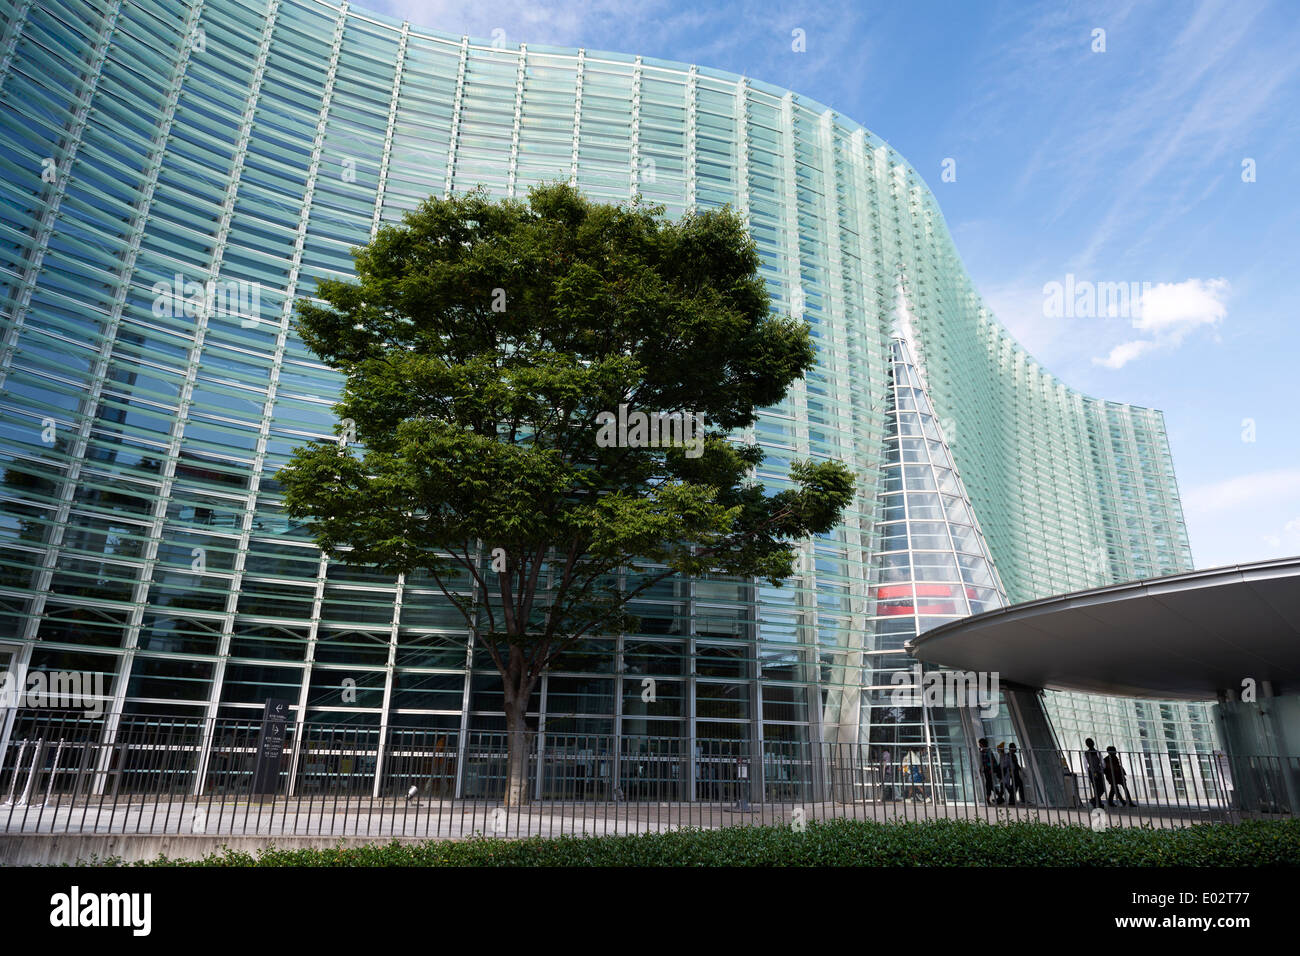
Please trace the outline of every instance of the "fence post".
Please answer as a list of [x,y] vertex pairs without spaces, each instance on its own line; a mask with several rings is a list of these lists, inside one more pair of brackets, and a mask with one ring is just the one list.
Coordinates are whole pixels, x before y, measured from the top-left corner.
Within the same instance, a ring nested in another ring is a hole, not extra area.
[[29,805],[33,780],[37,773],[38,764],[43,757],[45,746],[44,738],[38,738],[35,742],[32,760],[26,780],[23,793],[18,804],[24,806]]
[[303,709],[299,708],[297,718],[294,723],[293,731],[294,735],[289,765],[289,776],[286,788],[286,798],[296,796],[296,790],[303,752],[302,744],[305,724]]
[[372,800],[382,798],[381,784],[385,766],[388,747],[389,726],[387,720],[387,710],[381,716],[381,721],[377,738],[374,772],[374,779],[371,796]]
[[[0,712],[0,773],[3,772],[8,754],[12,728],[16,720],[17,706],[10,707],[6,705]],[[12,769],[16,772],[17,766]]]
[[48,804],[51,795],[55,784],[62,752],[64,745],[64,739],[61,737],[58,741],[52,766],[49,776],[46,789],[46,793],[43,803]]
[[199,758],[196,764],[196,770],[193,791],[195,797],[202,796],[211,758],[212,747],[215,737],[215,717],[209,717],[205,716],[200,731],[200,749]]
[[464,794],[464,770],[469,748],[468,743],[469,732],[462,722],[462,728],[457,735],[457,750],[455,780],[453,799],[462,799]]
[[543,798],[544,776],[544,766],[546,750],[545,743],[545,714],[539,716],[539,726],[536,735],[537,744],[536,751],[536,765],[534,775],[534,802],[540,802]]
[[12,805],[17,780],[20,774],[23,759],[25,756],[28,740],[23,738],[18,749],[18,753],[10,772],[10,778],[8,790],[5,802],[6,805]]
[[115,713],[111,709],[108,717],[105,721],[100,734],[105,746],[101,752],[101,758],[97,765],[94,786],[94,793],[98,795],[103,794],[107,783],[107,777],[111,767],[111,756],[120,723],[121,712]]

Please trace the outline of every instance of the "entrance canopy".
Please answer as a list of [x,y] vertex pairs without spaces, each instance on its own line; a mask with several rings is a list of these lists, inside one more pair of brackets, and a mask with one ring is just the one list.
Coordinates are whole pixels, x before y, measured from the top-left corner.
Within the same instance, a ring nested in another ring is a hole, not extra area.
[[929,630],[905,645],[916,660],[962,670],[998,672],[1001,680],[1045,688],[1162,699],[1214,699],[1219,689],[1242,690],[1244,680],[1273,681],[1276,694],[1300,692],[1300,556],[1154,578],[1032,601],[976,615]]

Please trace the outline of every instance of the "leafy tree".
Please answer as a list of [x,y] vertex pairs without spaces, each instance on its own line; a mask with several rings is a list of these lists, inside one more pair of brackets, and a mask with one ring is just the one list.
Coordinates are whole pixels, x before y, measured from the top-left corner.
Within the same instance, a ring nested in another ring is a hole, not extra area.
[[[759,577],[776,584],[792,573],[795,540],[832,529],[852,495],[854,476],[839,462],[795,462],[790,469],[792,488],[771,494],[750,477],[764,456],[758,447],[725,438],[756,421],[756,410],[777,403],[815,361],[808,325],[771,312],[755,245],[731,210],[700,212],[670,223],[660,207],[596,205],[565,184],[533,188],[527,201],[491,201],[483,190],[446,199],[431,198],[354,253],[356,281],[321,280],[316,293],[326,304],[300,301],[296,328],[308,347],[347,378],[339,404],[343,442],[309,442],[280,474],[289,515],[306,520],[318,545],[332,557],[396,572],[426,571],[460,613],[501,674],[509,744],[507,802],[526,799],[526,706],[543,671],[585,639],[628,627],[627,602],[668,575],[715,573]],[[681,426],[655,448],[634,426],[619,445],[609,420],[623,405],[627,414],[681,414],[701,432]]]

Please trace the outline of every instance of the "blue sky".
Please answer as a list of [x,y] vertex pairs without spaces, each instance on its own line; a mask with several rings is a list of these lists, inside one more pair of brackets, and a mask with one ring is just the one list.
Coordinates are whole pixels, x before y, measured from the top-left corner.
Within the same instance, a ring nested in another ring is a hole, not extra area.
[[[1042,363],[1072,386],[1098,396],[1164,410],[1197,567],[1300,554],[1300,322],[1295,291],[1300,262],[1300,11],[1295,2],[1031,3],[959,2],[733,3],[704,0],[582,0],[575,2],[365,0],[358,4],[446,32],[521,42],[605,49],[690,62],[744,74],[807,94],[871,129],[908,158],[936,194],[969,273],[999,318]],[[1051,309],[1045,285],[1123,283],[1139,292],[1142,307]],[[792,50],[793,30],[804,30],[806,50]]]

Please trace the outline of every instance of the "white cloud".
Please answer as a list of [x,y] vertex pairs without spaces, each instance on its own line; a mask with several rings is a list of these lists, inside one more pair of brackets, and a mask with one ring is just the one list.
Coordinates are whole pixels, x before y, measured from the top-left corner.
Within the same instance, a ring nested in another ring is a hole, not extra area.
[[1133,324],[1136,329],[1158,336],[1180,336],[1199,326],[1216,324],[1226,316],[1226,306],[1223,300],[1231,288],[1225,278],[1207,279],[1189,279],[1180,283],[1160,283],[1143,293],[1139,314]]
[[1133,340],[1116,345],[1105,358],[1093,358],[1094,364],[1113,369],[1118,369],[1156,347],[1156,343],[1148,340]]
[[1118,369],[1141,356],[1158,349],[1170,349],[1179,346],[1187,334],[1197,328],[1216,325],[1226,317],[1227,309],[1224,300],[1230,291],[1230,284],[1226,278],[1204,279],[1193,278],[1177,283],[1159,283],[1143,291],[1132,325],[1138,331],[1147,334],[1150,338],[1131,340],[1115,346],[1106,357],[1093,359],[1093,363],[1111,369]]

